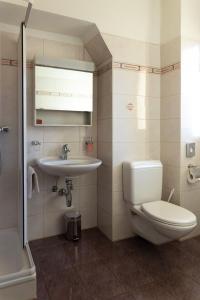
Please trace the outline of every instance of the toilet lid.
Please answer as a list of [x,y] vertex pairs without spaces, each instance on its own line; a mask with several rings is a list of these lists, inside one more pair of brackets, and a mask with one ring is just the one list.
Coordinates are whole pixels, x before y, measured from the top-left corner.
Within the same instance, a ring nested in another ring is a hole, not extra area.
[[180,226],[187,226],[194,225],[196,222],[196,217],[193,213],[186,209],[168,202],[160,200],[161,201],[157,201],[145,203],[141,206],[142,210],[146,216],[153,219],[166,224]]

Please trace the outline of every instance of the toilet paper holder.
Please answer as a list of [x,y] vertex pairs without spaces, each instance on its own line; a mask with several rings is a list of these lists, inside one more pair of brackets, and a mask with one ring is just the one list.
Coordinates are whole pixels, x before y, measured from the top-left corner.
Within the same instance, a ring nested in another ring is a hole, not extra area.
[[187,179],[188,183],[193,184],[194,184],[200,181],[200,166],[191,164],[188,165]]

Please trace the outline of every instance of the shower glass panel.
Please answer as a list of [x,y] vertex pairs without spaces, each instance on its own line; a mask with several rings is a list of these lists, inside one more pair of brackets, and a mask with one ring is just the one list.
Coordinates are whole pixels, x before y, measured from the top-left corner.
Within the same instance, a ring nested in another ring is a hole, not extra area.
[[19,83],[18,90],[18,96],[19,104],[18,102],[19,116],[19,167],[18,165],[19,171],[19,233],[22,245],[24,247],[27,241],[27,179],[26,181],[27,175],[27,171],[26,160],[27,162],[26,153],[27,153],[26,148],[26,104],[27,100],[26,87],[26,77],[27,79],[26,70],[26,29],[23,23],[21,25],[20,34],[18,42],[18,85]]

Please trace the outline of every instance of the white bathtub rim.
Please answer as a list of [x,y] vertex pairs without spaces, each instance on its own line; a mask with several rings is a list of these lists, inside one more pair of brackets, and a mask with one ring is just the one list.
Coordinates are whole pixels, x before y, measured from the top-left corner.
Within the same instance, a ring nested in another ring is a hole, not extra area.
[[[10,274],[2,275],[0,277],[0,289],[6,287],[16,284],[18,284],[23,283],[23,282],[32,280],[36,278],[36,269],[33,260],[32,255],[28,244],[27,242],[24,249],[21,249],[21,251],[25,251],[25,253],[27,260],[27,267],[25,266],[20,270],[16,272]],[[15,228],[10,230],[14,230],[15,232]]]
[[18,285],[26,282],[34,280],[35,282],[36,278],[36,273],[34,273],[34,274],[23,277],[16,278],[8,281],[6,282],[0,283],[0,290],[4,288],[6,288],[10,286]]

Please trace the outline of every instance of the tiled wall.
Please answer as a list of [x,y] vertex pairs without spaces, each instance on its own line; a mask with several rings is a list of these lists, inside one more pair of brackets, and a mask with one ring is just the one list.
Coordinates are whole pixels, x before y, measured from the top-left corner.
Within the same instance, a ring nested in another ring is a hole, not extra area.
[[[4,65],[0,64],[0,126],[5,125],[9,126],[10,130],[8,134],[0,134],[0,153],[1,157],[0,166],[0,229],[4,228],[15,227],[17,226],[17,222],[18,190],[18,138],[17,140],[18,122],[17,120],[18,116],[18,101],[17,97],[18,93],[17,78],[17,68],[9,65]],[[17,60],[17,37],[15,34],[0,32],[0,59],[8,57],[13,60]]]
[[112,117],[112,69],[111,69],[103,73],[98,76],[98,157],[102,159],[103,163],[102,167],[98,171],[98,225],[101,230],[112,240],[112,213],[113,209],[112,198],[112,176],[113,152]]
[[[113,62],[111,67],[109,60],[106,64],[111,68],[100,68],[98,79],[98,155],[103,161],[103,165],[98,172],[98,225],[103,232],[112,240],[119,240],[133,235],[128,211],[123,200],[122,183],[122,162],[126,160],[153,159],[160,159],[160,50],[159,45],[155,45],[103,34],[103,38],[112,56]],[[93,50],[96,46],[91,43]]]
[[[180,86],[181,74],[180,68],[171,71],[163,74],[161,77],[161,112],[160,116],[161,120],[160,127],[161,125],[161,160],[163,164],[163,193],[162,197],[166,201],[172,188],[175,188],[175,193],[172,199],[173,202],[179,204],[180,202],[180,174],[179,170],[180,164],[180,121],[181,123],[180,117],[181,103]],[[181,57],[180,56],[181,51],[180,46],[180,38],[176,38],[162,45],[161,46],[161,67],[172,64],[180,62]]]
[[[181,153],[180,176],[180,186],[181,206],[185,207],[195,213],[200,222],[200,183],[192,184],[187,183],[187,173],[188,169],[187,167],[189,164],[200,165],[200,120],[199,116],[200,110],[200,104],[199,100],[200,92],[200,73],[199,69],[200,61],[200,40],[195,40],[187,38],[182,37],[181,44]],[[185,152],[186,150],[186,143],[195,141],[196,145],[196,155],[192,158],[186,158]],[[196,228],[189,236],[194,236],[200,234],[200,224]]]
[[[63,144],[68,143],[71,150],[70,156],[82,155],[86,155],[85,141],[88,136],[92,136],[94,141],[94,151],[88,155],[97,156],[96,150],[97,140],[97,98],[96,94],[97,88],[97,81],[96,76],[94,82],[94,102],[93,127],[49,127],[39,128],[33,127],[33,69],[28,69],[28,160],[29,163],[34,164],[34,159],[39,157],[52,155],[59,155]],[[61,233],[64,229],[64,225],[62,216],[67,210],[65,203],[65,197],[61,197],[56,194],[51,192],[52,185],[56,183],[56,178],[49,176],[37,169],[39,176],[41,194],[35,194],[32,200],[28,200],[28,221],[29,239],[34,239],[53,235]],[[82,229],[93,227],[97,225],[97,175],[94,171],[93,173],[73,179],[74,188],[73,193],[73,205],[82,213]],[[87,52],[82,45],[72,44],[65,42],[46,40],[37,38],[29,37],[27,41],[27,49],[28,59],[32,60],[36,55],[61,59],[66,58],[85,60],[91,60]],[[42,144],[39,146],[31,146],[31,140],[37,140]],[[59,187],[64,187],[64,178],[59,179]]]
[[[133,234],[130,223],[129,213],[123,200],[122,185],[122,161],[127,160],[161,159],[164,167],[163,190],[163,199],[166,200],[172,187],[176,190],[173,201],[193,211],[200,218],[199,202],[200,184],[192,186],[187,183],[186,176],[188,163],[199,163],[199,120],[198,116],[199,74],[199,56],[200,42],[176,38],[160,46],[107,35],[103,35],[104,41],[99,34],[95,41],[89,41],[85,49],[82,44],[75,44],[29,37],[27,47],[28,59],[32,60],[36,55],[60,58],[71,58],[85,60],[91,60],[89,53],[99,68],[99,75],[95,77],[94,120],[92,128],[77,127],[39,128],[33,127],[33,69],[28,67],[28,162],[34,165],[34,159],[40,157],[48,155],[59,155],[63,144],[68,143],[71,149],[71,155],[78,155],[85,154],[85,137],[92,136],[94,140],[94,152],[90,155],[97,156],[103,160],[103,165],[98,171],[98,193],[97,190],[97,173],[92,173],[75,179],[73,192],[74,206],[82,212],[82,228],[98,226],[110,239],[115,240],[123,239]],[[0,144],[2,159],[2,169],[0,179],[0,228],[12,227],[17,225],[17,138],[17,69],[15,64],[4,61],[0,64],[0,124],[8,125],[11,129],[9,135],[0,135]],[[39,176],[41,193],[34,195],[32,200],[28,200],[28,212],[29,238],[33,239],[58,234],[64,230],[62,216],[66,210],[65,199],[51,192],[51,188],[56,178],[46,175],[37,169]],[[17,35],[1,32],[0,37],[0,59],[17,60]],[[196,141],[197,155],[192,159],[185,159],[185,143],[189,141]],[[41,146],[31,146],[31,140],[37,140],[41,142]],[[65,183],[63,177],[59,182],[59,187]],[[199,234],[199,225],[192,235]],[[97,140],[97,126],[98,128],[98,143]],[[180,71],[180,60],[182,67]]]
[[[167,200],[171,189],[175,187],[175,194],[172,201],[192,211],[200,221],[200,208],[199,204],[200,192],[200,187],[199,183],[193,184],[188,184],[187,179],[188,165],[191,164],[199,165],[200,157],[200,152],[199,133],[200,129],[199,114],[200,109],[199,102],[199,97],[200,93],[199,84],[200,77],[199,73],[200,55],[200,42],[182,37],[173,40],[161,46],[161,59],[163,64],[170,64],[176,61],[181,61],[181,68],[169,73],[162,75],[161,86],[161,159],[164,165],[163,192],[163,199]],[[196,142],[196,155],[192,158],[186,158],[186,143]],[[200,225],[198,225],[192,233],[184,238],[187,238],[200,234]]]
[[95,62],[97,66],[98,78],[98,111],[97,118],[98,130],[98,134],[97,155],[103,162],[102,166],[98,170],[98,206],[97,210],[98,218],[98,226],[104,233],[108,238],[112,239],[112,212],[113,208],[112,203],[112,166],[113,158],[112,147],[113,143],[112,126],[112,72],[112,56],[100,33],[97,30],[96,35],[92,36],[90,40],[86,42],[85,46],[88,51]]
[[[160,65],[159,45],[153,45],[136,41],[107,35],[105,38],[109,48],[113,56],[114,61],[127,63],[120,67],[114,63],[113,74],[113,188],[113,208],[112,212],[113,216],[113,240],[123,239],[133,234],[129,216],[130,212],[127,209],[123,199],[122,174],[122,165],[123,161],[153,159],[160,159],[160,76],[159,72],[152,73],[150,68],[142,68],[141,66],[153,66],[153,69],[159,69]],[[138,71],[130,68],[130,64],[139,65]]]
[[[105,234],[112,240],[119,240],[133,235],[129,213],[123,199],[122,172],[122,163],[126,160],[162,159],[164,176],[163,187],[163,198],[166,199],[172,187],[177,190],[173,201],[179,202],[180,186],[179,166],[180,162],[180,116],[180,40],[174,40],[161,46],[157,44],[150,44],[104,34],[103,38],[112,56],[112,70],[105,67],[99,70],[98,91],[98,155],[103,161],[103,165],[99,170],[98,175],[98,225]],[[95,44],[91,42],[91,47],[94,53]],[[109,60],[106,65],[111,68]]]

